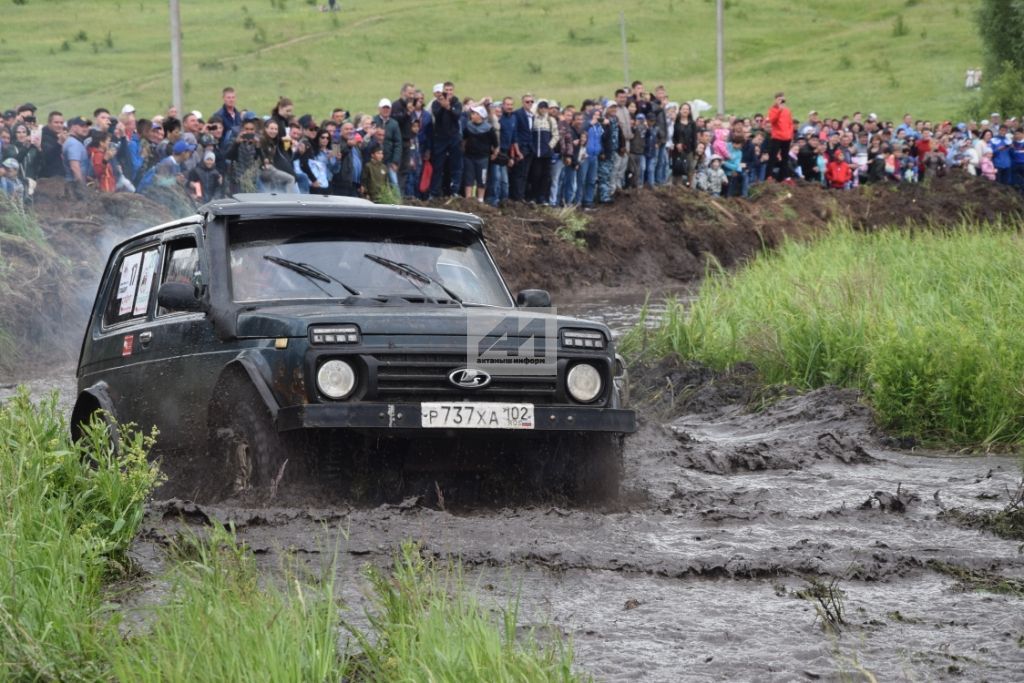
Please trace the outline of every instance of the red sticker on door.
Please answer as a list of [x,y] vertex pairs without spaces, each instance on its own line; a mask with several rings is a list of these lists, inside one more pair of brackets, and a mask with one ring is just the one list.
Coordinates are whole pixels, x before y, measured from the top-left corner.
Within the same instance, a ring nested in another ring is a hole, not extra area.
[[122,356],[128,356],[132,355],[133,351],[134,341],[134,335],[129,334],[125,336],[123,340],[122,352]]

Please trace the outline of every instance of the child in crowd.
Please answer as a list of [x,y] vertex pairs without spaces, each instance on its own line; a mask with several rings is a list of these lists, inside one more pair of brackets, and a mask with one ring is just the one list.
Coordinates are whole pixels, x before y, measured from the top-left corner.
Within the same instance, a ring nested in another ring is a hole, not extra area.
[[698,177],[697,182],[698,189],[702,190],[713,196],[718,197],[722,196],[723,188],[727,186],[728,182],[726,174],[722,167],[722,157],[717,154],[712,154],[709,165],[704,168]]
[[986,149],[983,153],[979,166],[980,170],[980,175],[991,181],[995,181],[997,176],[997,171],[993,159],[994,155],[991,149]]
[[202,158],[202,162],[190,171],[187,176],[186,188],[190,196],[198,203],[210,201],[221,197],[223,193],[223,176],[216,168],[216,155],[211,151],[206,151]]
[[87,150],[92,171],[92,176],[95,180],[96,187],[99,191],[107,193],[116,192],[116,178],[111,163],[115,150],[110,149],[109,133],[105,131],[93,131]]
[[376,203],[383,203],[385,199],[384,193],[388,183],[388,175],[387,168],[383,161],[384,157],[384,149],[375,141],[371,141],[366,150],[370,160],[365,164],[362,170],[362,185],[365,196]]
[[843,154],[840,150],[836,150],[831,161],[828,162],[826,170],[826,177],[828,182],[828,186],[833,189],[850,189],[852,182],[852,171]]
[[900,166],[901,177],[904,182],[910,182],[914,183],[918,182],[919,174],[919,169],[918,160],[909,154],[904,153],[901,158],[901,168]]
[[10,157],[3,161],[0,171],[0,192],[8,198],[13,200],[18,203],[22,202],[24,198],[24,187],[19,178],[20,163],[15,159]]

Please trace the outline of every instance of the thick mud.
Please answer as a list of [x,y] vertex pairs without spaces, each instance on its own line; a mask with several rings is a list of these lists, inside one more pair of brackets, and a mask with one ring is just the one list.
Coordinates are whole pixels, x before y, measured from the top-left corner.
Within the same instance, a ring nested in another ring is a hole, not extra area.
[[[948,565],[996,577],[1024,579],[1024,560],[1014,543],[940,520],[942,510],[998,508],[1021,474],[1013,458],[901,453],[879,448],[867,413],[849,392],[825,390],[783,400],[757,415],[733,407],[716,416],[690,414],[666,424],[648,424],[627,442],[626,478],[621,499],[592,509],[529,499],[502,509],[427,508],[414,499],[376,507],[242,507],[231,504],[199,507],[180,500],[156,502],[150,507],[139,557],[158,557],[160,543],[176,534],[181,526],[230,520],[269,570],[287,554],[299,554],[319,566],[333,541],[343,536],[343,595],[355,605],[363,601],[357,569],[367,562],[384,567],[401,540],[418,539],[430,555],[461,558],[484,601],[500,603],[519,595],[528,625],[551,625],[573,640],[579,666],[602,680],[776,680],[857,678],[862,668],[879,679],[935,680],[962,674],[968,680],[1015,680],[1024,661],[1022,597],[973,590],[936,568]],[[845,615],[844,624],[829,625],[801,594],[815,578],[826,584],[836,578]]]
[[[255,506],[243,499],[205,507],[179,499],[152,502],[134,553],[149,578],[162,567],[162,546],[183,529],[230,521],[269,573],[287,556],[303,558],[316,568],[327,564],[334,544],[340,542],[343,598],[357,608],[366,602],[359,571],[367,563],[386,568],[399,542],[416,538],[433,557],[457,557],[466,565],[468,582],[486,604],[501,606],[518,597],[526,626],[550,627],[573,642],[578,667],[605,681],[840,680],[1017,680],[1024,661],[1022,595],[1012,590],[1024,576],[1020,544],[955,524],[945,510],[982,511],[1000,509],[1020,478],[1020,461],[1008,456],[967,457],[946,453],[890,450],[854,391],[829,389],[753,402],[749,371],[721,377],[692,365],[639,374],[643,428],[626,442],[624,487],[619,498],[593,507],[527,497],[500,507],[462,497],[457,489],[442,499],[412,496],[399,503],[371,506],[302,498],[301,492],[284,491],[275,504]],[[653,397],[653,375],[691,386],[680,401]],[[142,605],[160,597],[161,585],[146,578],[135,599]],[[832,620],[813,595],[824,595],[831,614],[841,609],[841,620]]]
[[[182,529],[230,521],[269,573],[289,554],[323,567],[340,539],[343,598],[356,607],[365,603],[362,565],[386,566],[400,541],[416,538],[431,555],[462,559],[469,582],[487,604],[502,605],[518,595],[526,625],[549,626],[572,640],[579,668],[607,681],[804,680],[1019,680],[1024,661],[1023,558],[1019,544],[956,521],[1004,507],[1021,478],[1020,461],[1010,456],[970,456],[912,450],[881,435],[855,392],[827,388],[802,395],[763,389],[753,367],[720,374],[694,364],[672,360],[633,372],[633,399],[642,416],[642,429],[626,440],[622,494],[597,506],[522,494],[480,500],[477,489],[440,484],[433,492],[382,505],[356,504],[286,486],[273,501],[252,497],[203,506],[178,498],[153,501],[132,555],[143,572],[128,601],[134,607],[158,603],[167,596],[159,577],[166,542]],[[643,193],[630,202],[591,214],[585,253],[553,235],[561,219],[554,214],[504,212],[485,216],[494,255],[514,286],[549,286],[561,312],[602,319],[619,332],[634,322],[644,294],[635,287],[651,284],[683,298],[712,257],[729,266],[788,235],[812,232],[833,218],[847,218],[862,230],[910,217],[949,224],[964,210],[984,218],[1016,212],[1021,202],[990,184],[835,194],[808,188],[767,187],[753,202],[717,202],[672,192]],[[17,302],[19,315],[31,322],[23,338],[37,344],[60,331],[75,330],[63,355],[40,351],[35,369],[24,358],[1,375],[26,379],[34,396],[57,390],[68,411],[75,395],[72,364],[85,314],[74,302],[91,297],[97,259],[112,238],[142,224],[136,205],[105,207],[92,202],[61,225],[92,245],[78,260],[60,266],[61,283]],[[63,302],[52,319],[36,321],[25,306],[42,307],[48,295]],[[36,250],[25,261],[48,283],[51,256]],[[13,380],[0,382],[0,402],[16,390]],[[122,212],[114,230],[102,228],[111,212]],[[606,286],[583,297],[596,281]],[[169,215],[157,206],[149,217]]]

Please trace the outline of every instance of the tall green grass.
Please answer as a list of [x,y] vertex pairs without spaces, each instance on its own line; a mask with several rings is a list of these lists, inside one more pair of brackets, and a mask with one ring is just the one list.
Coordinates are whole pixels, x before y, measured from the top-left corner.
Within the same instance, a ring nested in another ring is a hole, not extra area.
[[233,530],[216,524],[205,537],[191,535],[178,539],[171,551],[175,561],[168,575],[172,587],[166,600],[152,609],[137,634],[118,643],[110,653],[111,669],[118,681],[218,683],[222,681],[343,681],[347,660],[339,653],[340,605],[335,597],[334,562],[328,564],[322,577],[310,575],[294,565],[277,577],[260,577],[253,555],[235,536]]
[[[335,592],[336,561],[313,573],[295,562],[276,573],[259,573],[252,553],[236,537],[232,528],[216,524],[199,534],[181,535],[168,551],[168,571],[157,582],[170,588],[154,607],[134,610],[130,625],[106,584],[135,576],[126,555],[143,519],[144,503],[160,475],[146,458],[152,439],[122,428],[117,452],[111,447],[106,428],[100,421],[88,427],[81,443],[71,442],[55,396],[34,406],[25,390],[0,408],[0,680],[213,682],[228,681],[322,682],[350,681],[574,681],[571,649],[557,639],[542,645],[532,632],[518,635],[518,610],[515,601],[496,615],[480,606],[462,580],[459,564],[423,559],[415,543],[403,544],[391,571],[367,571],[372,602],[369,630],[343,622],[344,609]],[[356,657],[351,659],[338,645],[347,629]]]
[[964,225],[950,232],[889,230],[864,235],[840,226],[816,242],[788,242],[775,253],[763,255],[738,273],[712,273],[689,311],[676,301],[669,304],[663,322],[652,332],[640,326],[629,334],[623,346],[631,354],[677,354],[723,368],[740,361],[753,361],[769,383],[789,383],[805,389],[831,384],[862,389],[886,428],[927,441],[967,446],[1020,445],[1024,442],[1024,240],[1010,225]]
[[96,680],[105,676],[105,651],[117,638],[117,621],[103,602],[101,589],[106,579],[123,575],[127,571],[126,553],[142,521],[143,502],[157,479],[157,470],[146,462],[149,439],[125,429],[120,438],[120,456],[111,448],[105,427],[99,422],[87,428],[82,444],[71,444],[55,396],[34,407],[24,391],[0,409],[0,680]]
[[568,682],[580,680],[572,671],[572,651],[557,636],[553,643],[543,644],[532,630],[518,638],[518,603],[514,601],[500,612],[500,628],[495,628],[495,617],[481,606],[464,583],[460,566],[454,562],[441,563],[423,558],[417,543],[406,542],[396,554],[392,571],[387,573],[372,569],[367,573],[374,595],[374,608],[368,614],[373,631],[368,634],[356,628],[349,628],[362,653],[354,659],[353,679],[383,683],[429,681],[485,681],[495,683],[525,681],[555,681]]

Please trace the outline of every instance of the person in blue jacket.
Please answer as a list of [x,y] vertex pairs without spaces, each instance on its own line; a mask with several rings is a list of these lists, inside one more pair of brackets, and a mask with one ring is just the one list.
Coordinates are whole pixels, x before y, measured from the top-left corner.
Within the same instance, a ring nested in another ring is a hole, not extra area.
[[998,133],[994,135],[989,143],[993,154],[993,165],[995,166],[997,174],[997,181],[1002,184],[1010,185],[1012,180],[1012,159],[1011,155],[1013,146],[1012,138],[1009,137],[1007,126],[1003,124],[999,126]]
[[746,197],[748,192],[746,177],[744,173],[742,138],[733,136],[727,142],[728,157],[723,160],[722,167],[726,174],[728,180],[727,197]]
[[1014,130],[1011,156],[1012,162],[1012,185],[1020,190],[1024,190],[1024,127],[1019,127]]
[[604,129],[602,125],[602,112],[599,106],[594,106],[589,114],[589,118],[586,122],[587,128],[585,134],[586,139],[584,151],[577,173],[577,188],[574,203],[581,204],[584,209],[592,208],[596,189],[599,158],[602,152],[602,140]]

